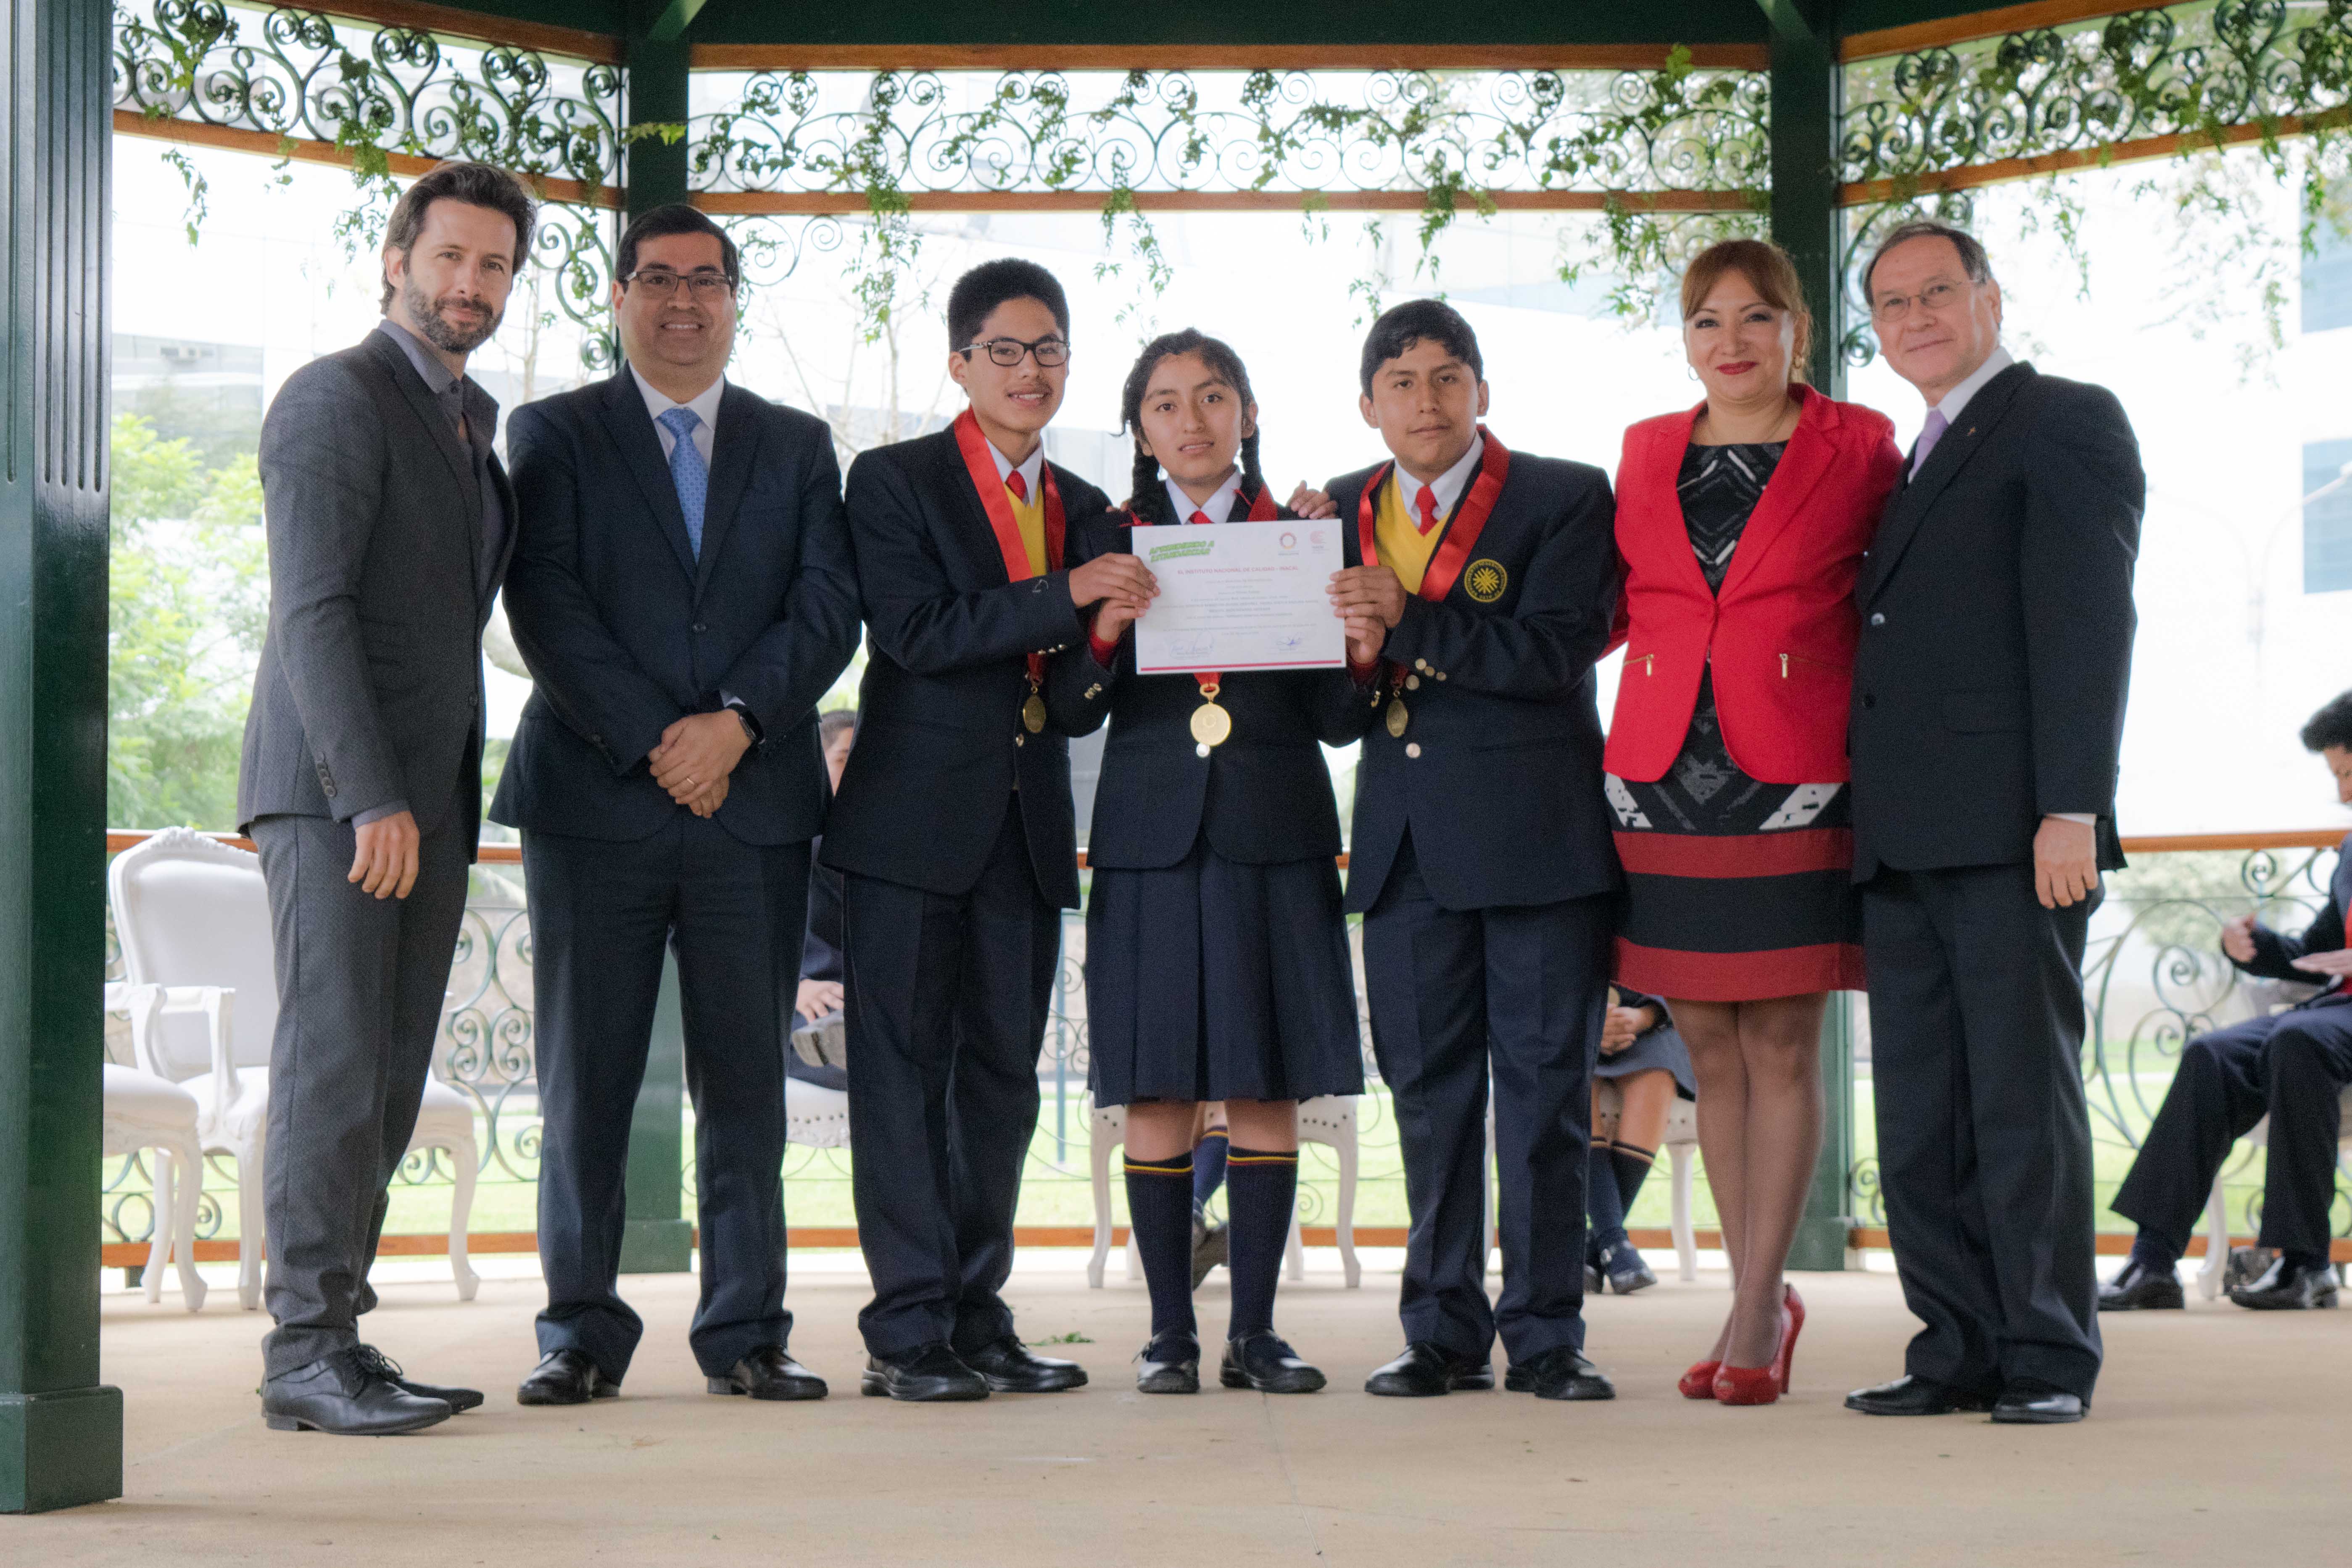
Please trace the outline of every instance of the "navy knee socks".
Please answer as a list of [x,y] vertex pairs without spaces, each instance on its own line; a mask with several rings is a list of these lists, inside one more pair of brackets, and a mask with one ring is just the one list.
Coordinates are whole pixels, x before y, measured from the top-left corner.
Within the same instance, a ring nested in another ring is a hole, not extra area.
[[1230,1263],[1232,1301],[1229,1337],[1234,1339],[1271,1330],[1274,1300],[1297,1198],[1297,1151],[1262,1151],[1235,1146],[1230,1150],[1227,1178],[1231,1233]]
[[1160,1162],[1125,1159],[1124,1173],[1131,1231],[1139,1252],[1151,1301],[1151,1335],[1154,1342],[1170,1333],[1198,1337],[1192,1304],[1191,1269],[1193,1155],[1189,1152]]

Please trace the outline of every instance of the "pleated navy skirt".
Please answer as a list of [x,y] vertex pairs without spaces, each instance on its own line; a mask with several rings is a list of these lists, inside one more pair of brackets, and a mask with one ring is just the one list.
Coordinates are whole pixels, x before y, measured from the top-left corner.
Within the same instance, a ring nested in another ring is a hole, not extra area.
[[1362,1091],[1361,1056],[1339,874],[1329,856],[1267,866],[1230,861],[1210,847],[1203,835],[1182,862],[1157,869],[1095,868],[1087,914],[1089,1083],[1097,1105],[1122,1105],[1142,1100],[1299,1100]]

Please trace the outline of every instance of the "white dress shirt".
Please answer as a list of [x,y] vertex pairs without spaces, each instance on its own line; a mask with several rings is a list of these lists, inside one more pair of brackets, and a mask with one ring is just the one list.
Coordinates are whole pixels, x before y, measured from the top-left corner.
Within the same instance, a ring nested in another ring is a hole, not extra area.
[[[1929,411],[1942,413],[1948,427],[1957,427],[1963,409],[1989,382],[2016,363],[2006,348],[1998,344],[1977,370],[1945,395],[1942,400],[1931,405]],[[1916,444],[1912,472],[1916,475],[1918,461]]]
[[723,375],[690,400],[681,404],[657,390],[632,364],[629,369],[644,399],[659,440],[666,462],[675,450],[676,436],[660,422],[662,415],[673,408],[683,406],[697,414],[698,420],[690,436],[708,469],[712,460],[715,438],[715,425],[725,385]]
[[1237,468],[1205,503],[1195,504],[1172,479],[1164,480],[1167,495],[1178,523],[1190,523],[1195,510],[1204,512],[1213,522],[1234,521],[1242,479]]
[[990,441],[987,445],[1002,481],[1016,471],[1022,475],[1026,500],[1032,504],[1042,504],[1040,485],[1045,459],[1044,447],[1042,440],[1026,459],[1016,465]]
[[[1428,486],[1433,495],[1437,517],[1448,518],[1477,471],[1483,459],[1484,434],[1477,436],[1464,457]],[[1402,500],[1408,516],[1417,516],[1418,498],[1423,485],[1399,464],[1394,471]]]

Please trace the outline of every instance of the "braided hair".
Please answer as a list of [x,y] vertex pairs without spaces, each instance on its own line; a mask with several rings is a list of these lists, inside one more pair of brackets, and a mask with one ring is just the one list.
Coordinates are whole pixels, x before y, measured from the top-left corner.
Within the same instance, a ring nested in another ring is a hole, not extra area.
[[[1199,356],[1218,377],[1231,385],[1244,405],[1255,405],[1246,370],[1238,354],[1225,342],[1190,328],[1159,336],[1144,346],[1125,381],[1121,399],[1121,430],[1134,433],[1136,443],[1129,510],[1143,524],[1165,526],[1178,522],[1168,500],[1158,458],[1143,448],[1139,412],[1152,376],[1164,359],[1186,355]],[[1259,433],[1255,427],[1241,442],[1239,458],[1242,470],[1241,504],[1245,508],[1265,486],[1259,465]]]

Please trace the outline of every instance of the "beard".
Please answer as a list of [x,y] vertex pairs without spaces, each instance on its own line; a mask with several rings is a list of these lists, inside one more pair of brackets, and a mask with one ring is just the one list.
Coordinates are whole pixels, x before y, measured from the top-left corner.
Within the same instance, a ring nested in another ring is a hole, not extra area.
[[488,313],[473,324],[458,325],[445,318],[441,311],[444,305],[466,300],[464,296],[451,295],[436,300],[429,298],[412,277],[403,283],[403,300],[412,320],[420,323],[425,340],[444,353],[468,353],[493,335],[502,319],[502,312],[483,307]]

